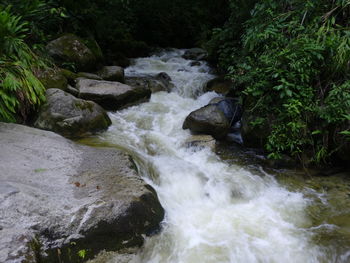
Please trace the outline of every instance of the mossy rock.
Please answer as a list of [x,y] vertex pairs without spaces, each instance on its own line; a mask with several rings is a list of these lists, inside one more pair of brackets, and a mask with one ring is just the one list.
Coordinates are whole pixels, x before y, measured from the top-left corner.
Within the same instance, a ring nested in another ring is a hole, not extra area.
[[74,68],[78,71],[90,71],[95,69],[98,63],[99,59],[90,48],[85,45],[83,40],[76,36],[72,34],[65,34],[59,38],[50,42],[46,47],[49,54],[59,66],[63,67],[68,64],[73,64]]
[[67,79],[60,69],[55,68],[51,68],[49,69],[48,69],[36,72],[36,76],[44,86],[47,89],[51,89],[51,88],[63,90],[65,91],[67,89],[68,81]]
[[47,101],[41,108],[37,119],[33,125],[37,128],[53,131],[67,137],[71,137],[76,138],[84,136],[87,134],[105,130],[109,127],[111,121],[107,114],[100,106],[93,102],[79,99],[67,93],[57,89],[49,89],[46,93]]

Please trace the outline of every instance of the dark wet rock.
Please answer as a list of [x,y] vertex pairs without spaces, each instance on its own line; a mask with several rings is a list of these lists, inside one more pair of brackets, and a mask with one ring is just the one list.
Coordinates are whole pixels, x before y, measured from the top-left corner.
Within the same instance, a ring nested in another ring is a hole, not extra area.
[[185,120],[183,125],[183,129],[190,129],[194,133],[199,133],[212,135],[215,139],[222,139],[229,133],[230,123],[223,112],[215,105],[208,105],[190,113]]
[[58,89],[50,89],[46,91],[47,102],[41,107],[38,117],[34,124],[36,128],[53,131],[68,137],[80,137],[87,134],[107,129],[111,122],[105,110],[97,104],[91,101],[86,101],[75,97]]
[[78,251],[86,250],[86,260],[104,250],[113,251],[128,247],[142,246],[144,236],[158,230],[164,215],[164,211],[159,202],[155,191],[138,176],[134,164],[129,156],[114,148],[93,148],[76,144],[54,133],[20,125],[0,123],[0,183],[0,217],[1,221],[0,248],[0,262],[8,263],[27,262],[41,262],[45,263],[64,262],[72,263],[82,261],[78,257]]
[[220,110],[224,113],[226,117],[230,122],[230,126],[234,128],[234,127],[238,125],[239,127],[236,128],[240,128],[240,120],[241,120],[243,111],[238,98],[233,98],[217,97],[212,99],[209,103],[209,105],[217,105]]
[[197,66],[201,66],[201,62],[199,61],[193,61],[188,64],[192,67]]
[[116,66],[105,66],[97,72],[97,75],[101,77],[103,80],[112,81],[116,81],[124,83],[124,70],[122,67]]
[[83,99],[95,101],[97,103],[107,110],[116,110],[140,103],[148,101],[151,95],[151,90],[147,88],[143,87],[135,86],[131,86],[117,82],[106,81],[102,81],[87,79],[79,78],[77,80],[76,87],[79,91],[79,97]]
[[46,47],[49,54],[55,61],[59,66],[61,66],[67,63],[71,63],[75,65],[76,69],[82,71],[86,71],[93,70],[96,66],[98,62],[99,58],[94,54],[94,52],[85,45],[83,40],[76,36],[72,34],[65,34],[59,38],[50,42]]
[[52,69],[42,70],[36,72],[36,76],[44,86],[47,89],[52,89],[50,88],[65,90],[67,89],[68,80],[67,79],[60,69],[54,68],[50,68]]
[[185,51],[184,55],[182,57],[186,59],[193,60],[202,60],[206,59],[208,55],[206,51],[204,49],[198,48],[193,48]]
[[208,81],[205,87],[205,90],[206,92],[213,91],[220,94],[226,95],[230,93],[233,87],[233,82],[230,80],[225,79],[222,77],[218,77]]
[[154,76],[133,77],[127,77],[125,81],[125,83],[131,86],[138,87],[143,87],[152,91],[152,93],[163,91],[170,92],[174,87],[170,77],[167,73],[163,72],[162,72]]

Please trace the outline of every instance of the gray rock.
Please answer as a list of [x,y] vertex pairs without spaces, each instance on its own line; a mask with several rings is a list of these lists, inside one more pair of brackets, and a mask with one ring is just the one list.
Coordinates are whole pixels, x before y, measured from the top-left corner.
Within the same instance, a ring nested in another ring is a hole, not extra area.
[[90,79],[99,80],[103,80],[102,77],[99,76],[99,75],[91,73],[83,72],[79,72],[78,74],[77,72],[77,77],[75,78],[83,78]]
[[171,83],[171,79],[169,75],[165,72],[161,72],[155,76],[132,77],[126,77],[125,82],[127,84],[131,86],[138,87],[143,87],[152,91],[152,93],[163,91],[170,92],[174,87],[173,83]]
[[61,37],[57,39],[50,42],[46,47],[49,54],[55,61],[60,67],[65,63],[74,63],[76,69],[82,71],[86,71],[93,70],[96,66],[98,59],[92,51],[84,44],[82,39],[72,34],[66,34]]
[[104,109],[97,104],[91,101],[86,101],[75,97],[58,89],[48,89],[46,92],[47,101],[41,108],[39,112],[38,117],[34,124],[36,128],[53,131],[68,137],[80,137],[86,135],[87,133],[91,133],[107,129],[111,123],[111,121]]
[[80,98],[94,101],[100,105],[104,108],[108,110],[117,110],[123,108],[143,102],[148,101],[151,95],[151,90],[148,88],[136,86],[131,86],[117,82],[103,81],[94,80],[78,78],[77,81],[76,87],[79,91],[79,96]]
[[182,57],[186,59],[193,60],[197,60],[197,61],[206,59],[208,55],[206,51],[204,49],[198,48],[192,48],[187,50],[186,50],[183,56]]
[[143,236],[152,233],[159,228],[159,223],[163,218],[164,212],[153,189],[139,177],[129,156],[113,148],[93,148],[76,144],[54,133],[20,125],[0,123],[0,183],[1,187],[0,202],[0,262],[8,263],[27,262],[80,262],[77,252],[84,249],[86,253],[86,260],[104,250],[111,251],[129,247],[140,246],[143,242]]
[[224,79],[223,77],[218,77],[208,81],[205,87],[205,90],[206,92],[213,91],[220,94],[226,95],[230,92],[232,91],[233,83],[231,80]]
[[212,135],[215,139],[222,139],[229,133],[230,123],[223,112],[215,105],[208,105],[190,113],[185,120],[183,125],[183,129],[190,129],[194,133],[199,133]]
[[60,69],[52,68],[51,69],[41,70],[40,70],[36,73],[36,77],[39,79],[46,89],[54,88],[57,89],[65,90],[67,89],[68,81],[67,79],[61,71]]
[[101,77],[103,80],[112,81],[116,81],[124,83],[124,70],[122,67],[116,66],[105,66],[97,72],[97,75]]

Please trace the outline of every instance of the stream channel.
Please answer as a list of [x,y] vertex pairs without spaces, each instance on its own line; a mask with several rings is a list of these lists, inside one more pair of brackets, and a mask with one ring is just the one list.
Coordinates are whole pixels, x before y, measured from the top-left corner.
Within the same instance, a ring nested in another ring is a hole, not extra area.
[[[197,66],[190,66],[191,61],[180,58],[185,50],[170,50],[150,57],[136,59],[133,65],[125,70],[127,76],[155,75],[160,72],[165,72],[171,77],[175,87],[170,93],[164,92],[154,93],[149,102],[113,113],[109,113],[113,123],[107,132],[85,139],[82,143],[113,146],[123,149],[133,156],[144,179],[155,188],[166,213],[161,232],[147,239],[140,253],[132,258],[131,263],[203,263],[232,262],[243,263],[266,262],[296,262],[301,263],[324,262],[350,262],[350,175],[342,173],[330,176],[307,176],[304,172],[297,169],[281,170],[266,168],[245,152],[227,142],[218,143],[216,153],[207,148],[200,149],[186,146],[186,140],[191,136],[189,131],[182,129],[183,121],[190,112],[204,106],[213,98],[218,96],[215,92],[203,93],[203,85],[209,80],[214,78],[208,65],[203,62]],[[119,262],[111,260],[107,262]]]

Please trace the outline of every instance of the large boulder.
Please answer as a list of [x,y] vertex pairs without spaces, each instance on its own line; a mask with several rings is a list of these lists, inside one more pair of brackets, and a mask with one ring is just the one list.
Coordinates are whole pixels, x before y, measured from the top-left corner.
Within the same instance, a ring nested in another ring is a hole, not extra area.
[[103,250],[109,251],[142,245],[145,236],[158,231],[164,212],[153,189],[138,176],[134,163],[129,156],[114,148],[94,148],[76,144],[54,133],[20,125],[0,123],[0,201],[0,263],[17,263],[21,262],[32,263],[81,262],[77,252],[85,252],[85,261]]
[[151,95],[151,90],[147,88],[135,86],[131,86],[117,82],[103,81],[79,78],[77,80],[76,87],[79,91],[79,96],[80,98],[94,101],[100,105],[104,108],[108,110],[117,110],[132,105],[143,102],[148,101]]
[[193,60],[203,60],[207,58],[208,54],[204,49],[198,48],[192,48],[187,50],[186,50],[183,56],[182,57],[186,59]]
[[55,61],[59,66],[61,66],[67,63],[73,63],[78,71],[89,71],[95,69],[99,59],[94,53],[94,52],[85,45],[82,39],[72,34],[65,34],[59,38],[50,42],[46,47],[49,54]]
[[215,105],[208,105],[190,113],[186,118],[183,124],[183,129],[190,129],[194,133],[199,133],[212,135],[215,139],[221,139],[225,137],[228,133],[230,128],[230,123],[228,119],[222,111]]
[[52,89],[50,88],[65,90],[67,89],[68,81],[67,79],[60,69],[54,68],[50,68],[52,69],[40,70],[35,73],[36,76],[44,86],[47,89]]
[[224,114],[229,121],[230,122],[230,126],[234,126],[235,124],[241,120],[243,111],[241,106],[239,103],[239,99],[235,98],[231,98],[219,97],[220,98],[215,98],[211,100],[209,104],[212,105],[216,105]]
[[104,80],[111,81],[116,81],[124,83],[124,70],[122,67],[116,66],[105,66],[98,71],[97,74],[99,76]]
[[206,92],[213,91],[220,94],[225,95],[229,94],[232,91],[233,83],[231,80],[228,80],[222,77],[218,77],[208,81],[205,87],[205,90]]
[[111,121],[104,109],[96,103],[79,99],[59,89],[47,89],[46,94],[47,101],[40,109],[37,120],[35,121],[34,126],[41,129],[53,131],[68,137],[80,137],[87,134],[107,129],[111,123]]
[[174,84],[171,82],[171,78],[170,77],[167,73],[163,72],[162,72],[154,76],[133,77],[128,77],[125,79],[125,83],[131,86],[136,87],[143,87],[147,89],[150,89],[152,93],[163,91],[169,92],[174,88]]

